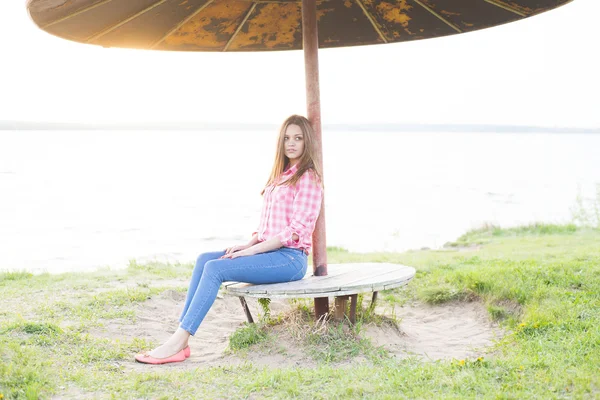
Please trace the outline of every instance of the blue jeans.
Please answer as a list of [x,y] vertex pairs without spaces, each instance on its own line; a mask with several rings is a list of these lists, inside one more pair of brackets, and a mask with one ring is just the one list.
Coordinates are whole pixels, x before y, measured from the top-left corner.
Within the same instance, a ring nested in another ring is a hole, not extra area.
[[289,282],[302,279],[307,271],[307,256],[302,250],[283,247],[277,250],[250,256],[240,257],[233,259],[219,259],[225,252],[212,252],[201,254],[196,261],[188,291],[185,305],[179,321],[181,328],[194,335],[216,298],[221,284],[226,281],[235,281],[256,284],[263,284]]

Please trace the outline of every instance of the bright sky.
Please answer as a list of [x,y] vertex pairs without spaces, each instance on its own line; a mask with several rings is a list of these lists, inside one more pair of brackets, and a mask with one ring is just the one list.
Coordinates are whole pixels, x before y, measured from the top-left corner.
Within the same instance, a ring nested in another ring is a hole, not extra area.
[[[563,7],[527,20],[473,33],[418,42],[324,50],[319,53],[323,123],[373,122],[521,124],[548,126],[600,127],[600,58],[598,51],[597,17],[600,13],[600,2],[596,0],[577,0]],[[303,55],[301,51],[261,53],[182,53],[108,49],[69,42],[44,33],[30,21],[23,1],[3,0],[0,4],[0,120],[59,121],[63,122],[192,121],[264,122],[277,124],[291,113],[305,114]]]

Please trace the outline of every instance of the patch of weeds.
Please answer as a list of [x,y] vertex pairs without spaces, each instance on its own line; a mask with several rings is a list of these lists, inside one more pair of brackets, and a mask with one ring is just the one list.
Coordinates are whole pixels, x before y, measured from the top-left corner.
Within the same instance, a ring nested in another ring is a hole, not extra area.
[[261,324],[254,324],[244,323],[243,327],[237,329],[229,338],[229,348],[234,351],[245,349],[253,345],[264,341],[269,337],[265,326]]
[[23,332],[30,334],[45,335],[50,336],[54,336],[62,333],[62,329],[56,325],[48,323],[25,323],[21,328]]
[[12,272],[6,272],[0,273],[0,283],[4,281],[13,281],[29,279],[33,277],[33,274],[23,271],[16,271]]
[[290,304],[294,306],[300,315],[301,320],[307,320],[314,317],[313,306],[311,300],[298,298],[296,299],[290,299]]
[[36,399],[40,398],[42,393],[47,394],[52,392],[54,387],[52,380],[53,375],[51,359],[47,359],[36,350],[35,347],[25,347],[19,340],[12,340],[6,337],[0,338],[0,358],[3,360],[0,363],[0,394],[5,395],[7,399]]
[[[461,300],[475,299],[475,293],[479,295],[487,293],[491,291],[491,283],[468,271],[464,271],[457,270],[454,279],[463,289],[463,296]],[[473,258],[469,259],[468,262],[463,261],[461,265],[480,265],[484,263],[477,257],[473,257],[478,260],[474,263]]]
[[64,331],[57,325],[50,323],[26,322],[18,322],[6,327],[2,332],[20,332],[25,334],[28,336],[19,336],[30,344],[42,346],[49,346],[55,344],[60,338]]
[[[303,348],[303,352],[308,354],[317,362],[333,363],[347,361],[360,355],[368,356],[374,363],[388,356],[384,348],[374,348],[369,339],[361,337],[363,326],[368,322],[396,324],[385,317],[379,317],[369,313],[369,308],[357,307],[357,321],[353,326],[343,322],[334,322],[331,317],[315,321],[312,309],[307,313],[307,305],[313,299],[296,299],[295,303],[297,307],[288,312],[281,318],[282,322],[281,327]],[[365,313],[358,312],[361,308]],[[362,304],[359,300],[358,304]]]
[[514,228],[504,229],[495,232],[494,236],[530,236],[541,235],[572,234],[577,232],[578,227],[574,224],[567,224],[563,225],[538,223],[528,225]]
[[528,323],[522,322],[516,326],[515,333],[517,336],[530,338],[543,335],[553,326],[547,323],[537,323],[539,322],[532,323]]
[[128,288],[102,292],[92,296],[87,296],[79,299],[75,302],[72,301],[60,300],[50,306],[39,309],[47,316],[52,317],[59,316],[63,318],[77,318],[92,325],[99,325],[102,319],[132,318],[136,316],[132,306],[138,303],[143,302],[149,299],[153,296],[167,290],[164,288],[141,288]]
[[127,269],[128,273],[136,275],[141,273],[145,273],[165,278],[175,278],[180,277],[184,274],[192,270],[193,266],[190,264],[182,264],[178,263],[174,264],[170,264],[157,262],[150,262],[142,264],[138,264],[135,260],[130,260]]
[[461,264],[466,265],[477,265],[481,263],[481,259],[477,256],[473,256],[475,257],[465,258],[464,258]]
[[131,354],[152,347],[152,343],[145,340],[136,338],[130,341],[124,341],[105,338],[100,338],[89,334],[71,330],[66,333],[64,341],[64,345],[69,354],[73,356],[77,363],[87,364],[100,363],[103,368],[105,362],[130,359]]
[[96,362],[105,361],[124,360],[130,357],[129,353],[125,351],[122,347],[116,345],[108,339],[94,339],[90,345],[82,346],[77,350],[79,350],[77,354],[79,361],[85,364]]
[[261,319],[263,321],[269,321],[271,318],[270,307],[271,299],[269,298],[259,298],[258,300],[258,304],[259,304],[263,312]]
[[525,236],[552,235],[574,234],[578,229],[575,224],[558,224],[535,223],[527,225],[511,228],[504,228],[491,224],[485,224],[483,227],[469,231],[461,236],[454,242],[447,243],[444,247],[456,247],[478,245],[489,243],[493,238],[498,237]]
[[[157,373],[152,373],[136,376],[132,384],[136,392],[144,398],[159,398],[163,399],[174,398],[173,393],[177,393],[177,397],[181,396],[180,392],[181,392],[181,387],[175,382],[173,382],[173,378],[169,374]],[[171,393],[171,395],[164,395],[160,397],[156,396],[157,391],[165,393]],[[183,397],[189,397],[187,396],[182,396]]]
[[495,225],[486,223],[482,227],[475,229],[469,231],[462,235],[454,242],[450,244],[452,247],[456,247],[468,245],[475,245],[488,243],[491,239],[497,232],[502,231],[500,227]]
[[390,290],[391,291],[380,292],[380,296],[383,301],[384,302],[393,306],[396,305],[402,306],[406,304],[409,298],[402,292],[398,292]]
[[[366,295],[362,293],[357,295],[356,322],[356,326],[366,325],[372,323],[378,326],[384,324],[397,325],[399,321],[396,319],[395,306],[401,301],[395,301],[398,299],[389,291],[380,293],[380,298],[373,304],[371,295]],[[386,312],[391,316],[389,317],[375,313],[375,307],[377,306],[377,302],[387,308]],[[391,297],[393,299],[390,303],[385,300]]]
[[486,367],[490,365],[489,361],[485,360],[484,357],[480,357],[476,358],[454,359],[451,360],[450,365],[453,371],[470,368],[477,368]]
[[491,304],[487,306],[487,310],[491,317],[494,321],[502,321],[508,318],[510,315],[509,311],[503,307]]
[[337,324],[328,324],[318,324],[306,333],[305,341],[308,353],[315,361],[329,363],[333,363],[348,360],[356,357],[362,354],[369,356],[381,357],[385,352],[381,353],[376,350],[368,339],[360,337],[361,324],[350,327],[342,323]]
[[[397,323],[395,315],[395,305],[406,303],[406,298],[398,298],[401,289],[391,289],[391,290],[379,292],[379,297],[376,303],[372,303],[372,295],[362,293],[357,295],[356,320],[356,325],[373,323],[379,326],[384,323]],[[295,310],[290,315],[279,317],[285,323],[290,324],[290,320],[294,320],[292,324],[304,324],[314,320],[314,316],[313,299],[290,299],[290,303],[295,306]],[[378,305],[386,307],[386,314],[389,310],[390,317],[383,316],[375,313],[375,307]],[[349,315],[351,304],[350,299],[346,304],[346,315]]]
[[160,292],[160,289],[149,289],[125,288],[127,289],[104,292],[94,296],[94,298],[90,305],[94,307],[109,306],[122,306],[145,301],[151,298],[151,296]]
[[466,291],[446,284],[424,287],[418,291],[418,297],[426,303],[433,304],[440,304],[452,301],[462,301],[467,300],[471,297]]

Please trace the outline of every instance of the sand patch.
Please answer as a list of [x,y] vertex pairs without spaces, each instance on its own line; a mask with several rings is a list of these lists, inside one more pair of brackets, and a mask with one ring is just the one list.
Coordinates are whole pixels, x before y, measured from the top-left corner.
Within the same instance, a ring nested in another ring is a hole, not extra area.
[[[455,303],[438,306],[430,306],[418,304],[396,308],[396,314],[401,321],[398,329],[386,325],[382,326],[368,325],[363,332],[378,346],[382,346],[396,357],[418,356],[425,360],[460,359],[482,355],[485,351],[502,332],[491,323],[484,306],[476,302],[466,303]],[[229,366],[251,363],[256,366],[266,366],[272,368],[315,367],[316,363],[303,350],[297,338],[293,337],[284,324],[270,329],[274,342],[258,345],[245,352],[233,354],[226,351],[230,335],[246,321],[238,297],[220,296],[215,302],[190,344],[192,356],[185,362],[167,365],[162,368],[189,369],[212,366]],[[106,323],[103,328],[92,329],[90,333],[97,336],[123,340],[142,338],[158,343],[164,342],[178,326],[178,318],[185,302],[185,294],[175,290],[168,290],[137,306],[137,321],[115,320]],[[274,299],[271,303],[271,313],[275,315],[293,309],[288,301]],[[254,318],[258,319],[260,307],[255,299],[247,299]],[[121,363],[127,368],[138,370],[149,367],[133,362],[133,353],[131,362]],[[351,363],[368,362],[360,357]]]
[[376,327],[367,327],[366,335],[372,339],[373,343],[382,346],[395,356],[401,358],[416,356],[424,360],[457,359],[463,359],[483,355],[503,333],[499,327],[490,320],[489,315],[484,305],[475,301],[473,302],[456,302],[434,306],[416,303],[396,309],[397,318],[401,320],[398,329],[390,326]]
[[[298,350],[298,346],[293,344],[293,339],[284,335],[272,334],[278,341],[261,347],[262,351],[255,351],[233,355],[226,352],[230,335],[247,320],[237,297],[219,296],[216,300],[196,334],[190,341],[191,357],[184,363],[172,364],[165,367],[174,368],[193,368],[209,366],[238,365],[248,362],[258,365],[273,366],[310,365],[310,360]],[[175,290],[168,290],[139,305],[136,310],[137,321],[115,320],[106,323],[104,327],[92,329],[90,333],[96,336],[125,340],[141,338],[158,343],[165,342],[178,326],[178,318],[184,306],[185,294]],[[273,315],[289,310],[291,306],[287,301],[273,300],[269,306]],[[258,319],[260,307],[255,299],[246,299],[255,321]],[[134,369],[147,367],[133,362],[129,366]]]

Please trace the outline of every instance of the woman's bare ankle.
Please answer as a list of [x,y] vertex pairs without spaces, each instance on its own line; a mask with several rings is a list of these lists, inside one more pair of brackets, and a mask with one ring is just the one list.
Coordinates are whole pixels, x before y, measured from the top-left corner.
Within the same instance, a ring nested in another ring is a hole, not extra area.
[[165,343],[149,352],[152,357],[159,358],[166,358],[171,356],[177,353],[183,349],[188,346],[189,337],[191,336],[188,332],[181,328],[178,328],[173,334]]
[[190,334],[186,331],[179,327],[172,335],[163,345],[168,347],[172,349],[176,349],[177,351],[181,350],[187,346],[189,340]]

